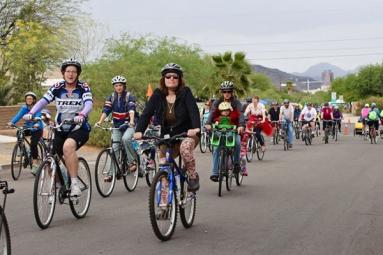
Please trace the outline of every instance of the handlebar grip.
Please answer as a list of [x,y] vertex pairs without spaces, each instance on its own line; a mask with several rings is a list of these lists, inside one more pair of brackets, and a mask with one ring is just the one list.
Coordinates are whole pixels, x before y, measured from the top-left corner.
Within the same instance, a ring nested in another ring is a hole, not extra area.
[[7,190],[7,193],[10,194],[14,193],[16,191],[12,188],[11,188]]

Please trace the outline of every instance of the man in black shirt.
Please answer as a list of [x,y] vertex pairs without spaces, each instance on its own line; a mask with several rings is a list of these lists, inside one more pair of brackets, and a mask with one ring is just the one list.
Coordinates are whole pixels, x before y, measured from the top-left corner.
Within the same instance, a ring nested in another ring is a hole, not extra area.
[[[276,125],[280,125],[276,122],[279,122],[280,108],[278,105],[278,103],[274,101],[273,103],[272,101],[271,107],[268,112],[270,121],[271,121],[272,125],[274,128],[274,133]],[[273,138],[271,138],[272,140],[273,142]]]

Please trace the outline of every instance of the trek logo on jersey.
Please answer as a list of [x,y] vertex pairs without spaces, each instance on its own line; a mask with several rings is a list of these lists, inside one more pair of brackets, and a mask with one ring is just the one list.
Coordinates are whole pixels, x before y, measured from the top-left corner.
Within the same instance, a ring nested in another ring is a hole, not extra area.
[[57,105],[60,106],[80,106],[82,105],[82,101],[78,100],[70,100],[70,101],[68,100],[64,101],[62,100],[58,101],[57,99]]

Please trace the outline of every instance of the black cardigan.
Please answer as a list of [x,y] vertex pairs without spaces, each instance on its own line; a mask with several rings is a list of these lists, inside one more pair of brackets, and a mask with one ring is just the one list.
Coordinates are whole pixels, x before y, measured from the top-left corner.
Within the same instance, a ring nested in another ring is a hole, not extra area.
[[140,132],[144,133],[149,123],[152,116],[155,116],[156,120],[161,126],[161,135],[169,134],[171,136],[185,132],[190,129],[200,128],[200,117],[198,107],[189,87],[182,87],[177,91],[176,98],[174,108],[176,118],[176,122],[174,126],[165,126],[165,113],[167,105],[166,96],[159,88],[155,89],[143,112],[140,117],[136,128],[136,132]]

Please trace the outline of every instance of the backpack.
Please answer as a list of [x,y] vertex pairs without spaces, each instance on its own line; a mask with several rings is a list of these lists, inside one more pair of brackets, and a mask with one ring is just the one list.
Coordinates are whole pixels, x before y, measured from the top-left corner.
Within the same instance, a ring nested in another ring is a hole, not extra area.
[[378,116],[376,112],[375,111],[371,111],[368,115],[368,119],[373,120],[373,121],[377,120]]
[[[113,92],[111,96],[111,103],[112,107],[116,98],[115,97],[115,93]],[[128,103],[128,101],[130,94],[131,93],[127,92],[125,98],[125,103]]]

